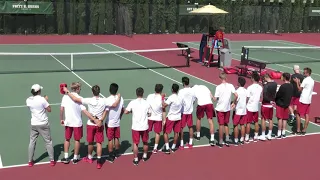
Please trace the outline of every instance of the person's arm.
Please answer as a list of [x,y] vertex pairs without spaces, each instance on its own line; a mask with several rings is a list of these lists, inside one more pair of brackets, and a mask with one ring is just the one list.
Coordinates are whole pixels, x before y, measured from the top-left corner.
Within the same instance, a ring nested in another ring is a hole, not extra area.
[[124,112],[124,114],[127,114],[132,113],[132,103],[130,102]]
[[162,106],[164,109],[172,103],[172,101],[170,97],[166,100],[165,100],[163,96],[162,102]]
[[305,81],[302,82],[302,84],[299,78],[295,78],[294,80],[296,83],[297,88],[299,92],[301,92],[305,86],[305,82],[304,84]]
[[217,101],[219,98],[220,94],[219,87],[217,87],[215,91],[215,95],[213,97],[211,93],[211,99],[212,97],[213,101]]
[[46,109],[47,112],[51,112],[51,107],[49,103],[48,102],[48,96],[45,95],[44,98],[45,99],[44,104],[43,104],[45,109]]
[[82,99],[75,96],[71,93],[69,91],[66,86],[65,88],[64,86],[63,90],[73,101],[78,103],[82,103]]
[[121,100],[121,97],[119,92],[117,95],[117,98],[115,102],[111,105],[109,106],[112,107],[116,107],[120,104]]
[[60,110],[60,124],[63,125],[65,120],[64,117],[64,113],[65,107],[64,109],[65,105],[65,95],[62,99]]
[[126,108],[122,107],[120,115],[120,119],[122,119],[122,117],[125,111],[125,109]]
[[234,102],[237,102],[238,98],[238,95],[234,87],[235,86],[230,87],[232,88],[231,91],[233,93],[234,99],[231,106],[232,109],[235,108],[236,103]]
[[279,88],[278,93],[277,91],[276,96],[275,100],[276,100],[282,97],[285,92],[283,92],[283,87],[282,84]]

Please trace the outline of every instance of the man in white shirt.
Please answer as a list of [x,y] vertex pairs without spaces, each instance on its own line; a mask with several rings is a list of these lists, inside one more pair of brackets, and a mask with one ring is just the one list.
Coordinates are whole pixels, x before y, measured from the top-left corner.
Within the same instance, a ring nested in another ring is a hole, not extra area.
[[138,164],[138,145],[140,141],[140,137],[141,137],[143,144],[143,150],[144,152],[142,157],[143,161],[147,161],[148,157],[147,158],[148,148],[149,133],[148,128],[148,116],[150,116],[151,108],[151,107],[147,101],[143,99],[143,95],[144,91],[143,88],[140,87],[136,89],[136,91],[137,99],[131,101],[126,108],[124,113],[127,114],[132,113],[132,131],[133,149],[134,157],[133,164],[137,166]]
[[179,96],[182,101],[182,108],[181,127],[181,131],[180,135],[181,139],[180,146],[179,148],[182,149],[184,148],[184,144],[183,137],[184,137],[183,132],[183,128],[187,126],[188,126],[189,130],[189,141],[186,145],[186,147],[191,148],[193,147],[193,115],[192,117],[193,109],[193,105],[196,98],[194,93],[192,89],[189,85],[189,78],[187,77],[183,77],[182,79],[182,83],[184,87],[183,89],[179,90],[178,96]]
[[164,96],[161,94],[163,89],[163,85],[161,84],[156,84],[155,87],[155,93],[149,94],[146,99],[147,101],[151,106],[151,116],[150,116],[148,121],[149,125],[149,132],[153,131],[151,130],[153,129],[155,133],[155,142],[153,152],[155,155],[158,151],[158,146],[160,138],[160,134],[162,131],[162,122],[165,118],[165,110],[162,106],[162,104]]
[[[172,87],[172,93],[164,103],[163,101],[163,106],[165,109],[168,105],[169,106],[169,110],[168,111],[166,121],[165,119],[163,123],[164,125],[164,130],[163,128],[164,133],[164,137],[165,147],[163,151],[165,153],[170,155],[170,151],[173,152],[175,151],[177,142],[178,142],[179,134],[181,131],[181,117],[182,101],[177,94],[179,90],[179,85],[177,84],[173,84]],[[174,138],[173,143],[171,148],[170,150],[169,144],[169,140],[168,136],[172,131],[173,130],[174,132]],[[179,146],[183,146],[183,143],[182,145]]]
[[[65,126],[65,131],[64,154],[64,158],[60,161],[66,164],[70,162],[68,153],[70,145],[70,140],[73,134],[75,142],[74,151],[73,164],[77,164],[77,163],[80,159],[79,151],[80,149],[80,141],[83,136],[83,132],[82,117],[81,112],[83,112],[89,119],[97,124],[99,124],[100,120],[95,118],[87,111],[85,106],[81,104],[74,102],[68,95],[64,95],[62,99],[60,110],[60,123]],[[71,92],[70,93],[74,96],[78,98],[82,98],[79,94],[81,90],[81,84],[78,82],[73,82],[71,85]],[[69,94],[68,90],[66,94]]]
[[220,148],[223,147],[223,133],[225,129],[226,138],[225,145],[229,147],[230,142],[229,133],[229,128],[228,126],[230,117],[231,103],[231,98],[233,93],[235,97],[236,100],[237,98],[237,94],[233,85],[229,83],[227,83],[226,78],[227,78],[225,73],[224,72],[219,75],[220,80],[221,79],[222,83],[216,87],[214,98],[214,101],[218,101],[216,105],[217,117],[217,118],[219,125],[219,141],[218,145]]
[[[124,102],[123,98],[118,95],[117,94],[119,87],[116,83],[112,83],[109,88],[110,95],[106,100],[106,110],[108,113],[107,118],[105,124],[107,137],[109,141],[108,146],[109,155],[106,160],[113,164],[115,158],[119,157],[120,155],[119,148],[120,150],[120,141],[119,143],[120,135],[120,121],[124,112]],[[113,147],[115,147],[115,150],[113,150]]]
[[97,148],[97,169],[101,169],[103,163],[101,158],[102,154],[102,144],[104,141],[104,127],[102,124],[106,116],[106,114],[105,110],[107,106],[111,106],[115,107],[119,104],[119,100],[114,103],[112,102],[108,102],[103,98],[99,97],[100,93],[100,88],[98,85],[94,85],[91,89],[93,94],[93,97],[87,98],[83,98],[75,96],[72,92],[71,94],[66,87],[64,87],[64,91],[74,102],[86,105],[88,105],[88,110],[89,112],[92,116],[97,118],[97,120],[93,121],[89,120],[88,118],[87,125],[87,135],[88,149],[88,153],[87,157],[83,158],[82,160],[89,163],[93,163],[93,155],[92,155],[94,147],[93,148],[94,142],[96,142]]
[[[246,107],[247,95],[247,91],[244,87],[246,83],[246,81],[243,77],[239,77],[238,80],[238,86],[239,86],[236,92],[238,96],[234,99],[235,111],[234,110],[233,115],[234,135],[234,140],[235,146],[238,146],[240,144],[244,144],[245,129],[246,119],[247,110]],[[240,143],[238,139],[239,135],[239,132],[238,125],[240,125],[241,129],[241,134]]]
[[46,147],[49,157],[50,161],[50,165],[53,166],[56,164],[54,158],[54,152],[50,130],[50,128],[48,118],[46,112],[51,112],[51,108],[48,102],[48,96],[41,97],[41,90],[44,88],[38,84],[34,84],[31,88],[31,94],[33,95],[26,99],[26,104],[29,109],[31,113],[31,118],[30,139],[28,155],[29,153],[29,159],[28,166],[31,167],[35,164],[33,160],[36,143],[37,139],[39,135],[40,134],[45,142]]
[[210,135],[211,133],[209,144],[212,146],[214,146],[214,124],[212,118],[215,117],[215,114],[212,99],[213,97],[210,91],[206,86],[202,85],[194,85],[192,88],[194,92],[197,99],[197,104],[198,104],[196,112],[197,116],[196,129],[196,140],[199,141],[200,141],[200,134],[201,124],[201,120],[204,116],[205,112],[207,117],[210,129]]
[[[314,81],[311,76],[312,71],[310,68],[306,67],[305,69],[304,67],[304,75],[305,77],[301,84],[299,78],[295,78],[294,81],[296,82],[298,90],[299,92],[300,90],[301,94],[298,105],[297,106],[297,110],[298,112],[296,116],[297,122],[297,130],[296,134],[301,135],[305,135],[309,122],[310,118],[309,120],[310,107],[312,99],[312,95],[314,87]],[[300,123],[301,121],[301,116],[305,116],[305,121],[304,126],[302,132],[301,129]]]
[[247,89],[247,96],[248,100],[247,105],[247,114],[246,131],[245,142],[248,143],[249,143],[249,138],[251,127],[251,123],[254,123],[255,125],[255,131],[253,141],[256,142],[258,141],[259,126],[258,122],[259,106],[260,98],[263,88],[258,84],[260,79],[260,77],[258,73],[254,72],[251,77],[252,83]]

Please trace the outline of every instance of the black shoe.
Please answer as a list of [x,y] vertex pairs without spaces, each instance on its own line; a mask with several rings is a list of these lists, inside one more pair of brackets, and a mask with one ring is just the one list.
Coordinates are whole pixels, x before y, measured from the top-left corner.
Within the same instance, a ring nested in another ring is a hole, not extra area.
[[120,154],[118,150],[116,150],[112,153],[111,153],[115,159],[119,158],[120,156]]
[[238,146],[241,145],[241,142],[237,141],[239,142],[234,142],[234,146]]
[[221,143],[217,143],[217,146],[220,148],[224,147],[223,146],[223,144]]
[[115,158],[114,157],[113,155],[109,155],[106,159],[108,162],[113,163],[114,163]]
[[148,159],[148,157],[143,157],[142,159],[145,163]]
[[134,160],[133,161],[133,165],[138,166],[138,161]]
[[246,143],[244,141],[240,141],[240,145],[244,145]]
[[63,158],[62,160],[61,158],[61,162],[65,164],[69,164],[70,162],[71,161],[67,158]]
[[286,134],[285,134],[281,136],[283,137],[281,138],[286,138]]
[[175,153],[177,149],[176,148],[174,149],[170,149],[171,154],[172,153]]
[[231,142],[230,141],[226,141],[225,144],[227,147],[230,147]]
[[170,154],[170,149],[165,148],[161,151],[166,154]]
[[213,141],[209,141],[209,143],[211,146],[215,146],[215,144],[214,139]]
[[282,135],[278,136],[277,135],[277,139],[281,139],[282,137]]
[[303,134],[300,132],[296,132],[295,135],[300,136]]
[[75,164],[76,164],[81,160],[77,159],[72,159],[72,163]]
[[304,136],[306,135],[306,132],[301,132],[301,135]]
[[200,137],[195,137],[196,141],[200,141]]

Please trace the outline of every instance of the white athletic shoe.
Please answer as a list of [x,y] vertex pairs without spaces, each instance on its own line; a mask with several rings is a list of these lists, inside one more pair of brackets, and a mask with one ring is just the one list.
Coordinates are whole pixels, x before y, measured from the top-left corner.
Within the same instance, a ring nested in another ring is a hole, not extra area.
[[262,135],[258,137],[259,140],[264,141],[266,140],[266,136],[264,136]]

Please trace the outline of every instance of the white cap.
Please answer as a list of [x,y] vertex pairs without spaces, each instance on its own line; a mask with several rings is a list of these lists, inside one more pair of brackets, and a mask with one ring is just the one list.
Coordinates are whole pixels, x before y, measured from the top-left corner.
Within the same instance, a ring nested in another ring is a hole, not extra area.
[[299,70],[300,69],[299,65],[294,65],[293,68],[295,70]]
[[38,84],[33,84],[35,85],[32,85],[31,89],[35,91],[36,92],[37,92],[42,89],[44,88]]

